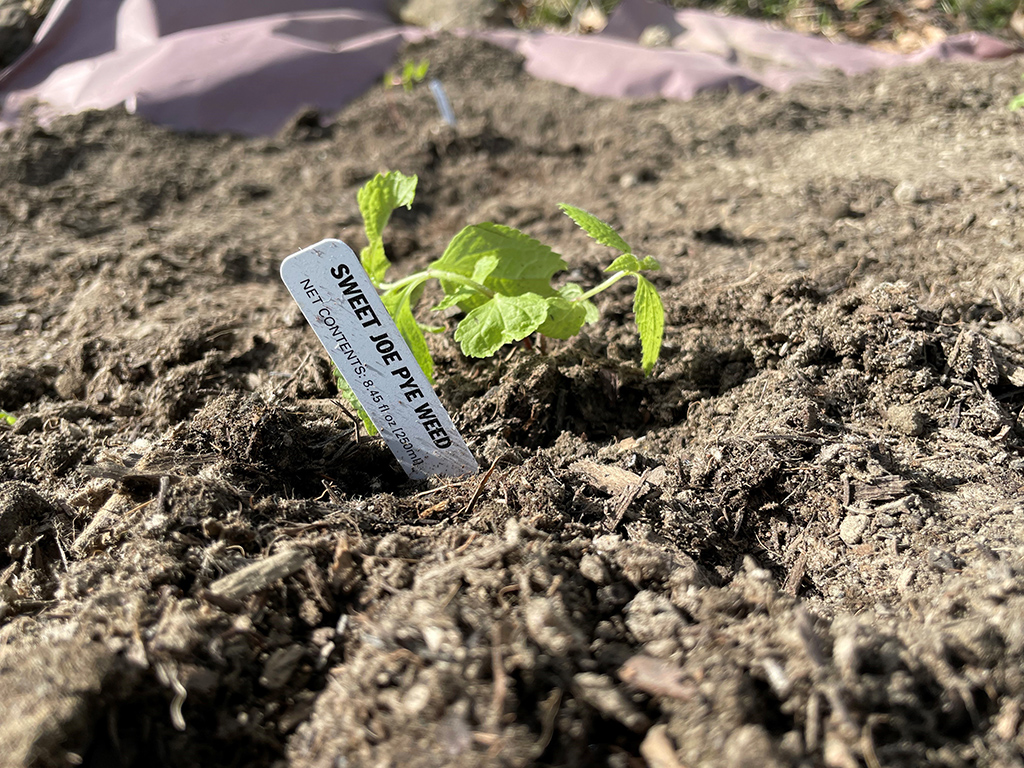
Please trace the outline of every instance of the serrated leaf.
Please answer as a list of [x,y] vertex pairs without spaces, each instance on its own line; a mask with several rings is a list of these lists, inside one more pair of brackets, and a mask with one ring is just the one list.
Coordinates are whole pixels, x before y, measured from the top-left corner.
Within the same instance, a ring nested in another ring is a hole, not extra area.
[[580,298],[584,293],[583,287],[570,282],[558,290],[559,295],[583,307],[585,314],[584,324],[591,324],[597,322],[600,316],[597,308],[590,300],[581,300]]
[[587,312],[582,302],[575,303],[561,296],[547,298],[548,308],[548,316],[546,321],[537,329],[542,335],[558,339],[569,339],[579,333],[581,327],[586,321]]
[[656,271],[661,269],[660,263],[654,256],[645,256],[640,262],[639,269],[646,271]]
[[593,239],[600,244],[612,247],[624,253],[632,253],[632,249],[610,225],[585,210],[566,204],[560,204],[560,209],[567,215],[585,232]]
[[383,281],[390,263],[385,254],[382,233],[394,209],[401,206],[410,207],[414,199],[417,180],[417,176],[406,176],[395,170],[386,174],[378,174],[360,189],[356,197],[363,219],[369,245],[361,251],[360,260],[374,284],[378,285]]
[[[549,283],[553,275],[566,268],[566,262],[546,245],[513,228],[486,222],[465,228],[453,238],[442,256],[431,265],[431,269],[454,272],[479,282],[497,293],[508,295],[534,293],[543,296],[556,295]],[[441,279],[446,295],[459,290],[459,285]]]
[[464,354],[470,357],[489,357],[504,344],[521,340],[535,331],[548,319],[548,303],[544,297],[530,292],[515,296],[497,295],[491,300],[469,312],[459,325],[455,334],[455,340],[459,342]]
[[664,330],[665,321],[664,308],[656,289],[652,283],[641,275],[637,275],[638,282],[634,300],[634,312],[641,342],[642,354],[642,369],[646,376],[652,371],[659,358]]
[[383,242],[380,238],[371,241],[369,245],[363,248],[360,253],[360,261],[363,268],[367,273],[372,283],[376,285],[382,282],[389,267],[390,263],[385,254]]
[[423,330],[415,319],[412,309],[422,295],[423,285],[421,281],[389,291],[381,297],[386,308],[394,320],[399,331],[409,346],[417,362],[426,375],[429,381],[433,383],[434,364],[428,348]]
[[358,206],[362,215],[367,236],[370,241],[381,238],[384,229],[394,209],[403,206],[411,208],[418,179],[415,175],[407,176],[397,171],[391,171],[385,174],[378,174],[361,188],[357,195]]
[[605,272],[623,271],[632,272],[638,272],[641,267],[639,260],[632,254],[622,254],[613,261],[605,270]]
[[487,298],[469,288],[461,288],[455,292],[444,297],[437,305],[432,308],[432,311],[441,311],[460,304],[479,295],[484,301]]

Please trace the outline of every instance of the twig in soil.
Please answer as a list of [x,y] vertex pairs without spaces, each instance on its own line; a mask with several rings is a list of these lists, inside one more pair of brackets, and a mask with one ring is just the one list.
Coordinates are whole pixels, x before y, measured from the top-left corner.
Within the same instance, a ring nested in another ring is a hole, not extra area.
[[260,591],[274,583],[295,573],[304,565],[309,553],[303,549],[292,549],[257,561],[219,579],[211,584],[208,591],[214,595],[231,600],[238,600]]
[[438,608],[439,612],[444,611],[452,601],[458,594],[462,587],[462,582],[461,580],[454,584],[447,595],[442,600]]
[[505,601],[504,596],[520,590],[520,586],[517,584],[510,584],[503,587],[498,591],[497,596],[498,600],[501,605],[503,611],[509,611],[511,607],[509,603]]
[[508,678],[504,668],[501,649],[502,645],[502,625],[500,621],[493,624],[491,653],[492,657],[492,676],[494,680],[491,715],[493,722],[492,727],[496,733],[500,731],[501,723],[504,713],[508,684]]
[[719,442],[728,443],[732,443],[761,440],[766,441],[774,440],[783,441],[800,442],[817,445],[822,445],[826,444],[826,440],[812,435],[802,434],[766,433],[755,433],[755,434],[726,437],[721,438]]
[[[342,503],[341,497],[337,494],[328,478],[322,476],[322,482],[325,488],[325,492],[330,498],[333,503],[338,504]],[[358,441],[358,434],[357,439]]]
[[58,550],[60,556],[66,573],[69,568],[65,550],[60,540],[60,537],[54,529],[54,537]]
[[170,715],[173,726],[179,731],[183,731],[187,728],[182,711],[183,705],[187,696],[187,690],[180,680],[175,667],[171,662],[156,664],[156,671],[158,679],[174,691],[174,696],[170,706]]
[[796,597],[799,591],[805,571],[806,565],[806,552],[801,552],[798,556],[785,581],[783,587],[783,592],[789,596]]
[[477,532],[471,532],[466,541],[452,552],[457,555],[467,550],[470,545],[476,540],[477,536]]
[[868,722],[864,723],[861,736],[861,751],[868,768],[882,768],[881,764],[877,756],[874,746],[872,734],[872,716],[868,716]]
[[442,491],[454,488],[464,484],[464,482],[452,482],[422,491],[412,496],[411,498],[421,498]]
[[462,512],[463,515],[469,514],[481,495],[484,487],[499,463],[506,456],[504,455],[496,458],[492,464],[481,479],[472,497]]
[[609,525],[609,529],[613,531],[618,527],[629,508],[645,488],[648,483],[648,478],[653,470],[647,468],[636,482],[625,489],[619,498],[615,500]]
[[167,496],[170,485],[170,477],[167,475],[162,475],[159,481],[159,490],[155,502],[154,515],[160,515],[165,513]]
[[534,746],[533,751],[536,758],[543,754],[550,742],[554,732],[554,728],[562,697],[562,689],[555,689],[540,706],[542,721],[542,734]]

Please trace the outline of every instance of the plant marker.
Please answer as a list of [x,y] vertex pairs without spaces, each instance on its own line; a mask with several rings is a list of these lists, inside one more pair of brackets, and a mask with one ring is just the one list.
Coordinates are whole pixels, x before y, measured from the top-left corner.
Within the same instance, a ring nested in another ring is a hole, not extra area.
[[445,90],[440,81],[433,77],[428,84],[429,88],[438,108],[443,120],[450,126],[456,126],[456,118]]
[[437,475],[457,477],[478,472],[478,465],[383,304],[357,255],[343,241],[326,239],[286,258],[281,265],[281,278],[331,358],[407,475],[415,480]]

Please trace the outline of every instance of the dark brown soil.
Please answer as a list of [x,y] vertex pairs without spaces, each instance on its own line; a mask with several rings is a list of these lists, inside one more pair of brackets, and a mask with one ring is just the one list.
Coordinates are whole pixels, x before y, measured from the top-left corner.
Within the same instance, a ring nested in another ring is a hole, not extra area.
[[[90,114],[0,137],[0,406],[18,419],[0,431],[0,757],[2,766],[709,766],[1024,766],[1024,430],[1024,292],[1021,251],[1022,119],[1004,107],[1019,86],[1020,63],[927,66],[802,87],[786,95],[712,95],[687,104],[599,100],[526,77],[510,53],[448,38],[418,49],[446,84],[461,122],[443,127],[427,92],[373,91],[329,122],[305,114],[273,141],[173,134],[122,114]],[[432,337],[441,396],[488,474],[457,482],[407,482],[379,440],[361,434],[340,406],[325,355],[276,276],[281,258],[326,236],[362,245],[355,190],[377,171],[390,168],[420,175],[418,204],[394,219],[388,242],[402,272],[426,264],[463,225],[485,219],[521,228],[562,252],[581,281],[595,281],[609,253],[588,241],[555,206],[570,201],[620,225],[628,241],[659,258],[668,322],[663,362],[644,379],[625,286],[599,298],[603,319],[578,340],[504,349],[494,361],[466,361],[448,335]]]

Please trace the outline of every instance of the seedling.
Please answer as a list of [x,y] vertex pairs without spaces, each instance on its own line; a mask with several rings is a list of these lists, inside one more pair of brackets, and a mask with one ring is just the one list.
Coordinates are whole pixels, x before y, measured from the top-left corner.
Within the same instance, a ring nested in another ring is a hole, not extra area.
[[1008,104],[1008,109],[1012,111],[1017,111],[1024,107],[1024,93],[1019,93],[1012,98]]
[[453,336],[468,357],[488,358],[504,345],[522,340],[535,333],[558,339],[568,339],[578,334],[584,325],[595,322],[600,314],[590,299],[627,277],[635,278],[637,286],[633,306],[642,349],[641,365],[645,374],[650,374],[659,358],[664,328],[664,308],[655,287],[643,274],[661,268],[652,256],[639,257],[611,226],[580,208],[564,204],[559,208],[593,239],[620,253],[605,270],[611,276],[590,290],[571,282],[556,289],[550,284],[554,275],[568,268],[564,259],[547,246],[516,229],[488,222],[467,226],[453,238],[441,256],[422,271],[393,282],[385,281],[391,264],[385,254],[382,234],[395,208],[412,206],[418,177],[391,172],[376,175],[357,194],[369,244],[360,253],[360,261],[424,372],[433,381],[434,365],[424,333],[444,330],[417,322],[414,312],[428,280],[437,280],[445,296],[432,310],[438,311],[457,306],[464,314]]
[[397,69],[389,69],[384,75],[384,86],[388,88],[400,85],[406,92],[411,92],[416,85],[425,79],[429,68],[429,60],[425,59],[416,62],[409,60],[405,61],[400,73]]
[[2,410],[0,410],[0,423],[4,423],[12,427],[16,422],[16,418],[13,416]]

